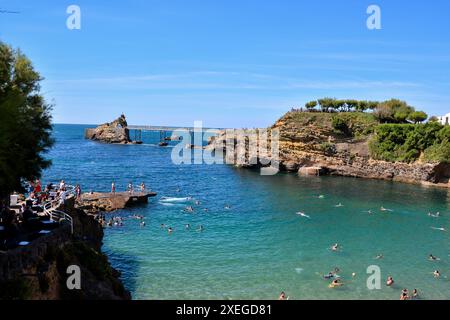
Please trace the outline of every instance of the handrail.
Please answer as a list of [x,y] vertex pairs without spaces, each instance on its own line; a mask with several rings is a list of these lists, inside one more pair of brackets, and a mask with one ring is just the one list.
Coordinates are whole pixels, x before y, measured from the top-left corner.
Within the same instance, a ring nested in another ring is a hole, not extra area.
[[[51,201],[49,201],[43,205],[44,212],[49,215],[50,219],[53,221],[59,222],[62,221],[66,221],[70,223],[71,228],[71,232],[73,235],[73,218],[68,214],[62,211],[57,209],[61,203],[61,194],[60,196]],[[62,191],[64,194],[64,198],[67,200],[68,196],[75,195],[75,187],[70,185],[66,185],[66,191]]]

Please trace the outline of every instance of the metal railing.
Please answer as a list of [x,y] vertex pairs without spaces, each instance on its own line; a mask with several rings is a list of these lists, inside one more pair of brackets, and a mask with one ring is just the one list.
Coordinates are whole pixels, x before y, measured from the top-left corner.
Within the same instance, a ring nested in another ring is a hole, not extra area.
[[56,209],[62,204],[61,199],[66,199],[70,196],[75,196],[75,187],[70,185],[66,185],[66,191],[60,191],[63,193],[60,196],[51,201],[49,201],[43,205],[44,212],[49,216],[51,220],[60,223],[61,221],[65,221],[69,223],[71,228],[71,232],[73,235],[73,218],[68,214],[62,211]]

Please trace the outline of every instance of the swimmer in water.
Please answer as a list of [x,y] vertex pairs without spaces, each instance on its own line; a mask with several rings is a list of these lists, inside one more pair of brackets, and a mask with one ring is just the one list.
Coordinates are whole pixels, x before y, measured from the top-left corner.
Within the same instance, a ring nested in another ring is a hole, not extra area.
[[440,260],[440,259],[436,257],[431,254],[429,256],[429,260],[432,261],[436,261]]
[[308,215],[303,212],[297,212],[296,214],[303,217],[310,219],[311,219],[309,215]]
[[200,225],[197,231],[202,232],[204,229],[202,225]]
[[338,243],[335,243],[331,248],[332,251],[339,251],[340,247]]
[[403,289],[400,297],[400,300],[408,300],[409,298],[408,294],[408,290],[407,289]]
[[185,227],[185,229],[190,229],[190,224],[186,224]]
[[379,259],[380,259],[384,258],[383,254],[379,254],[374,258],[378,260]]
[[356,273],[354,271],[352,274],[353,279],[355,276],[356,278]]
[[287,300],[287,298],[285,292],[281,292],[279,297],[278,300]]
[[330,285],[329,284],[329,288],[333,288],[342,286],[343,284],[340,279],[334,279]]
[[225,205],[224,208],[224,209],[229,210],[230,208],[230,206],[229,205]]
[[195,203],[196,205],[200,205],[200,201],[198,200],[196,200]]
[[322,199],[326,196],[322,195],[319,195],[318,198],[320,199]]
[[439,278],[440,276],[440,272],[437,270],[436,269],[433,273],[433,274],[435,278]]
[[202,209],[206,212],[208,211],[208,208],[206,208]]
[[418,296],[418,290],[416,289],[414,289],[412,293],[411,298],[414,299],[418,298],[419,294]]
[[336,205],[334,206],[336,207],[341,207],[345,206],[341,203],[340,203]]
[[170,227],[167,229],[169,234],[171,234],[173,231],[174,230]]
[[191,206],[189,206],[185,208],[185,211],[189,212],[193,212],[194,210],[195,209]]
[[144,227],[145,225],[145,221],[141,221],[140,224],[141,227]]
[[163,229],[165,228],[165,224],[162,223],[160,226],[162,230]]
[[431,227],[432,229],[445,232],[447,231],[445,228],[441,227],[437,228],[439,227]]
[[381,205],[380,211],[387,212],[392,212],[393,210],[385,208],[382,206]]
[[388,286],[392,286],[394,284],[394,280],[390,275],[387,279],[386,284]]

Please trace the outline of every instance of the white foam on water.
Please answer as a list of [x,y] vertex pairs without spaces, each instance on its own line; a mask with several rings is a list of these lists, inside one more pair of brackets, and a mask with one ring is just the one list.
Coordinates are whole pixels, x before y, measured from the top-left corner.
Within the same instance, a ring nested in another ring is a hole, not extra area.
[[171,202],[189,202],[193,200],[191,197],[162,197],[160,200],[160,202],[166,202],[164,203]]

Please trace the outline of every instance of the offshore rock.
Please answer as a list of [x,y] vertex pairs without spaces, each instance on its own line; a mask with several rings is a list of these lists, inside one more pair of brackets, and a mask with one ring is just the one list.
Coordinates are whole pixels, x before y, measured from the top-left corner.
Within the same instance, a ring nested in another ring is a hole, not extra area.
[[132,143],[132,140],[130,139],[128,125],[125,117],[123,114],[118,118],[110,123],[106,123],[92,129],[85,129],[85,138],[96,141],[113,144],[125,144]]

